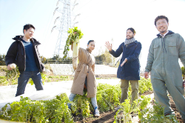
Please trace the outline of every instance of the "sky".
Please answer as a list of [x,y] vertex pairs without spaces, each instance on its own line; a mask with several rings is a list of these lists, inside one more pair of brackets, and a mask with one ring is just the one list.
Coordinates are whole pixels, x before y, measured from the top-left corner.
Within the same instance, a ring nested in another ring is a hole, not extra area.
[[[79,0],[79,4],[72,13],[81,15],[77,17],[78,24],[76,25],[81,30],[84,35],[80,42],[80,47],[86,48],[87,42],[91,39],[95,40],[96,44],[96,48],[93,52],[93,55],[100,55],[105,49],[105,42],[110,41],[113,45],[113,49],[116,50],[121,43],[125,40],[127,27],[133,27],[136,31],[135,39],[141,42],[142,46],[140,57],[141,69],[144,69],[147,59],[148,50],[151,42],[156,36],[158,32],[154,24],[154,19],[159,15],[164,15],[168,17],[169,21],[169,29],[175,32],[180,34],[185,39],[185,18],[184,14],[185,10],[185,0]],[[54,52],[57,39],[57,35],[52,34],[51,30],[54,25],[54,21],[56,17],[53,13],[57,5],[57,0],[0,0],[0,54],[6,54],[9,47],[13,41],[12,38],[17,35],[23,35],[23,26],[28,23],[33,24],[36,28],[34,36],[41,44],[39,47],[40,53],[43,57],[49,58],[53,57]]]

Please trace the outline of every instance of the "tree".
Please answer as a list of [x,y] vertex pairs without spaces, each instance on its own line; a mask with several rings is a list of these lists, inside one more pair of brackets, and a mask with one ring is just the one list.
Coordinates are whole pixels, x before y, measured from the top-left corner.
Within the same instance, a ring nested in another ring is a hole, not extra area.
[[0,53],[0,65],[6,65],[5,62],[5,55],[1,55]]
[[59,59],[59,55],[54,55],[52,59],[54,60],[58,60]]
[[43,56],[40,56],[42,64],[43,63],[47,63],[47,59]]

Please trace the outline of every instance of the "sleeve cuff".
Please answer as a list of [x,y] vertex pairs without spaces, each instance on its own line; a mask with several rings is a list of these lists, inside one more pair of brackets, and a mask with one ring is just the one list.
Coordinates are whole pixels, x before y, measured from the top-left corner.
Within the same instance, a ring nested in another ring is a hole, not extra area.
[[147,69],[145,69],[145,72],[151,72]]

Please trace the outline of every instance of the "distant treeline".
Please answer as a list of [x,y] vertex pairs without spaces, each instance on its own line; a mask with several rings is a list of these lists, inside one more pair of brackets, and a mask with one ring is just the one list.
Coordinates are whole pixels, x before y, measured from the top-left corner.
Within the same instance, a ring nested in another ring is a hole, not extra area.
[[1,55],[0,53],[0,65],[5,65],[5,55]]

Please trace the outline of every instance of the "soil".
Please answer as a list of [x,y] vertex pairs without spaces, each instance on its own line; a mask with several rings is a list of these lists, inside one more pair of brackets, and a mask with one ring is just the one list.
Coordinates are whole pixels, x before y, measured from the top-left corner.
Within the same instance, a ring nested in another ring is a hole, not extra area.
[[97,117],[87,118],[86,118],[76,121],[76,123],[113,123],[114,121],[114,116],[116,115],[116,111],[110,111],[108,112],[102,113],[101,112],[100,117],[96,118]]

